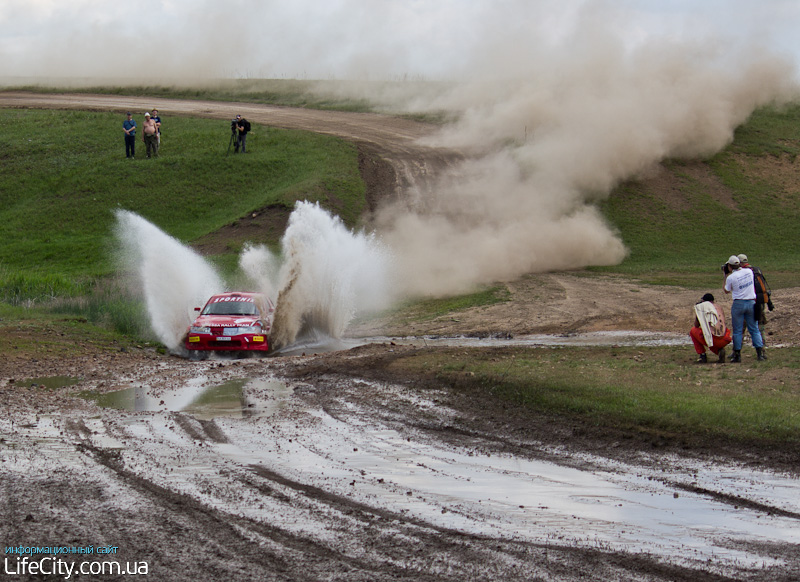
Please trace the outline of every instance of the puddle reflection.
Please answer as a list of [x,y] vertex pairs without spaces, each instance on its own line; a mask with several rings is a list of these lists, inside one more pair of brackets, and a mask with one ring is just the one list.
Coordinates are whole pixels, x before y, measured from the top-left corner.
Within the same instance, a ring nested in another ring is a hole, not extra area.
[[[91,393],[83,395],[101,407],[140,412],[167,412],[177,411],[184,412],[203,420],[209,420],[220,417],[233,418],[246,418],[268,416],[280,410],[286,397],[291,393],[291,389],[283,382],[273,380],[238,378],[216,385],[208,385],[200,379],[177,390],[169,391],[155,397],[150,394],[147,386],[137,386],[102,394]],[[259,398],[258,403],[247,398],[248,390],[273,396],[268,399]]]
[[48,377],[41,377],[14,381],[13,384],[21,386],[35,386],[42,387],[49,390],[53,390],[74,385],[78,383],[80,379],[76,377],[64,376],[52,376]]

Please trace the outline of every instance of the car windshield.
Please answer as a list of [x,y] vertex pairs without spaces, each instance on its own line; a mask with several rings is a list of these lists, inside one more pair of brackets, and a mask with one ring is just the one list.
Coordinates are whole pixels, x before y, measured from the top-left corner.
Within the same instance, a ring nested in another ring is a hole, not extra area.
[[203,311],[202,315],[257,315],[257,308],[253,302],[239,301],[221,301],[207,305]]

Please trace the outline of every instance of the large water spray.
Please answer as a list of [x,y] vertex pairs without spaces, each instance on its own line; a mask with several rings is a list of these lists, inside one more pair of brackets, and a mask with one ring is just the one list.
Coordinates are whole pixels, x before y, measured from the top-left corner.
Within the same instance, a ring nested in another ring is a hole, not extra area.
[[[247,290],[262,292],[276,301],[276,314],[270,341],[274,348],[290,346],[301,334],[340,338],[355,315],[388,306],[392,297],[389,276],[390,255],[373,236],[348,230],[340,220],[314,204],[298,203],[282,241],[282,260],[263,246],[246,246],[241,254],[239,264],[241,271],[234,279],[246,281]],[[183,340],[187,327],[195,316],[194,307],[202,306],[211,295],[234,288],[220,276],[211,263],[187,246],[136,214],[128,211],[118,211],[116,233],[120,248],[120,264],[132,281],[132,291],[144,299],[151,329],[157,338],[174,353],[183,353]]]
[[150,327],[158,339],[172,351],[179,351],[182,338],[191,319],[194,307],[201,305],[213,294],[224,290],[225,285],[211,264],[189,248],[137,214],[121,210],[116,213],[117,223],[116,234],[121,250],[121,264],[132,278],[135,292],[143,297],[149,318]]
[[341,337],[349,323],[357,313],[369,312],[389,306],[393,298],[389,269],[391,261],[389,251],[372,235],[350,232],[341,221],[315,204],[299,201],[291,216],[282,243],[284,261],[280,275],[280,285],[272,344],[276,349],[291,344],[298,336],[316,333],[335,338]]

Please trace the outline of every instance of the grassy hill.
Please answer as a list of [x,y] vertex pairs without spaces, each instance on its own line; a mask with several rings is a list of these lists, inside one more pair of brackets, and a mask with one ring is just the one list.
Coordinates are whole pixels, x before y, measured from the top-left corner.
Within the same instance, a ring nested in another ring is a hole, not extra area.
[[[356,148],[347,142],[313,133],[281,130],[255,126],[248,138],[248,155],[229,154],[230,123],[202,119],[164,118],[161,157],[146,160],[144,144],[138,141],[136,160],[125,159],[122,134],[122,117],[111,113],[0,109],[0,257],[0,300],[15,301],[41,296],[78,293],[95,279],[114,272],[110,250],[115,208],[135,211],[178,239],[190,242],[214,232],[240,218],[268,205],[291,209],[298,198],[316,201],[333,209],[349,226],[357,223],[365,205],[365,186],[359,175]],[[279,236],[262,242],[277,244]]]
[[[267,206],[290,209],[298,197],[316,200],[340,214],[347,225],[356,225],[365,206],[365,186],[359,175],[357,153],[351,144],[319,135],[255,127],[246,156],[225,155],[230,134],[228,123],[185,118],[165,119],[163,154],[158,160],[125,160],[120,116],[106,113],[0,110],[0,352],[13,367],[26,359],[35,364],[76,354],[134,349],[147,332],[141,328],[143,307],[116,290],[110,253],[114,209],[123,208],[138,212],[175,237],[194,244],[221,234],[233,223]],[[479,348],[415,351],[408,357],[391,354],[392,375],[408,378],[420,373],[420,386],[441,385],[501,402],[503,410],[533,411],[527,425],[537,425],[537,414],[576,420],[589,427],[654,447],[666,442],[699,444],[702,451],[714,440],[733,450],[751,450],[796,468],[799,430],[797,370],[800,360],[797,348],[772,349],[769,361],[755,366],[695,366],[693,352],[687,347],[608,347],[549,350]],[[726,149],[708,160],[668,160],[650,173],[620,185],[600,207],[631,251],[624,263],[590,271],[618,273],[650,282],[681,285],[694,289],[720,286],[719,267],[730,254],[744,252],[767,272],[773,289],[800,286],[800,162],[800,107],[758,110]],[[450,312],[507,299],[505,289],[497,288],[462,297],[418,303],[424,312]],[[222,263],[237,251],[238,240],[228,238],[229,245],[214,244]]]
[[[203,239],[255,211],[271,205],[290,209],[297,199],[316,200],[334,210],[349,225],[356,225],[365,206],[365,186],[358,173],[357,152],[351,144],[321,135],[256,127],[249,139],[249,153],[245,156],[228,155],[230,131],[228,123],[203,119],[165,118],[162,157],[147,161],[141,141],[135,162],[124,158],[120,116],[112,113],[0,109],[0,250],[0,301],[13,302],[39,297],[82,294],[97,278],[113,273],[109,250],[115,208],[134,210],[177,238],[189,242]],[[730,254],[744,252],[769,273],[772,287],[800,285],[800,254],[795,251],[800,235],[800,106],[757,111],[728,148],[708,160],[667,160],[651,173],[620,185],[600,207],[631,250],[623,264],[594,270],[622,273],[652,282],[701,287],[718,281],[718,268]],[[232,257],[242,243],[234,240],[224,251]],[[277,244],[278,233],[266,242]]]
[[797,159],[800,148],[800,105],[779,110],[770,108],[757,111],[747,123],[736,131],[733,143],[709,160],[668,160],[647,176],[621,184],[601,207],[609,220],[618,229],[631,253],[621,265],[600,270],[630,274],[655,282],[667,282],[689,286],[701,286],[708,283],[708,272],[717,282],[719,266],[732,254],[745,253],[755,263],[771,274],[770,283],[774,286],[795,286],[799,284],[800,253],[796,251],[800,237],[800,164]]

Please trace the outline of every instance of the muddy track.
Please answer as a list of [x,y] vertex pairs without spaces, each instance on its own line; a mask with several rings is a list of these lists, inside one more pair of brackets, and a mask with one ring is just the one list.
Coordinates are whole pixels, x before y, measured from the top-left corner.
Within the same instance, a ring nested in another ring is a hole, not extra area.
[[[406,405],[394,407],[395,419],[386,425],[385,411],[366,404],[375,394],[331,377],[318,388],[299,384],[281,409],[263,418],[222,418],[211,421],[182,413],[133,414],[111,411],[75,418],[42,418],[4,443],[3,462],[8,469],[0,478],[6,500],[2,536],[23,543],[78,545],[106,543],[120,547],[122,560],[145,560],[159,579],[178,580],[419,580],[423,581],[584,579],[683,581],[740,579],[674,563],[644,551],[625,553],[599,542],[573,540],[569,530],[539,536],[527,534],[505,535],[495,513],[510,510],[427,491],[412,480],[405,483],[356,460],[358,452],[370,446],[369,432],[384,436],[393,431],[420,451],[441,446],[424,431],[401,427],[411,395],[375,386],[384,397],[394,394]],[[435,475],[449,470],[434,460],[411,454],[407,463],[412,470]],[[468,448],[501,454],[496,440],[471,434]],[[36,464],[25,470],[24,452],[38,439]],[[353,458],[331,456],[339,446],[351,449]],[[267,394],[253,393],[247,400],[262,403]],[[400,446],[393,455],[408,455]],[[329,443],[342,439],[332,450]]]

